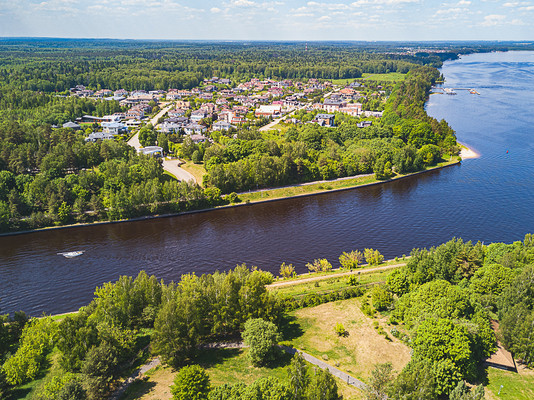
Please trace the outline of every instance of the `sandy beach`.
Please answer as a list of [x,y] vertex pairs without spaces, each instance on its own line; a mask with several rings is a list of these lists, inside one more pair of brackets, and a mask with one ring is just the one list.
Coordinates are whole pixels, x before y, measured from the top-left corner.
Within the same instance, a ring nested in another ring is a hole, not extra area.
[[468,159],[472,159],[479,158],[480,156],[480,154],[476,152],[475,151],[464,144],[463,143],[459,143],[461,146],[460,156],[463,160]]

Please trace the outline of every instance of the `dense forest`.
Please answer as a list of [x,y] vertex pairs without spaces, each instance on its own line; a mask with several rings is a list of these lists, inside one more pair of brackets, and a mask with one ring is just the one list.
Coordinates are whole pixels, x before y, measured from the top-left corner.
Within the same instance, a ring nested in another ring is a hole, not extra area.
[[[395,376],[388,365],[377,364],[365,392],[367,399],[483,399],[483,387],[479,386],[470,391],[465,384],[480,385],[485,382],[486,367],[482,363],[496,348],[496,337],[490,323],[494,319],[501,323],[496,336],[526,366],[534,366],[531,324],[534,317],[534,237],[528,233],[523,242],[483,244],[455,239],[432,249],[414,249],[406,265],[395,270],[383,284],[371,288],[348,282],[346,288],[303,301],[290,296],[279,296],[266,288],[274,279],[272,274],[243,265],[227,272],[198,276],[194,274],[183,275],[176,283],[164,283],[142,272],[135,278],[123,276],[96,289],[94,300],[76,313],[57,321],[49,317],[28,319],[23,312],[2,316],[0,327],[0,393],[5,399],[22,384],[36,379],[44,371],[48,371],[33,394],[35,399],[102,399],[107,397],[127,370],[131,360],[146,359],[145,347],[150,344],[151,352],[179,370],[172,390],[176,398],[195,382],[202,382],[199,399],[262,399],[269,400],[318,399],[335,400],[340,399],[335,379],[328,372],[310,373],[303,360],[296,355],[287,368],[291,378],[289,386],[272,377],[245,384],[211,387],[205,372],[197,365],[203,348],[210,343],[234,340],[240,336],[250,345],[249,358],[252,365],[269,365],[269,360],[281,357],[272,346],[293,331],[287,329],[290,310],[353,297],[361,298],[363,306],[367,297],[373,298],[368,314],[386,311],[392,326],[391,333],[412,348],[411,362]],[[53,351],[53,368],[48,364]]]

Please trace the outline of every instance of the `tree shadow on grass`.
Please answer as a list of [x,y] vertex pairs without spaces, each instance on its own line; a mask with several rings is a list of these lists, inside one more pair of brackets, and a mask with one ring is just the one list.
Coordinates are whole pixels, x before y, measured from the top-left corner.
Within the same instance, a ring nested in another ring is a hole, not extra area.
[[149,381],[147,376],[143,378],[138,380],[132,383],[121,397],[121,400],[125,400],[136,399],[141,398],[141,397],[150,393],[156,385],[156,382]]
[[209,349],[199,349],[196,354],[195,361],[204,368],[209,368],[222,363],[226,360],[232,358],[236,357],[243,351],[239,348],[211,348]]
[[291,359],[293,358],[293,355],[289,353],[278,347],[277,346],[274,350],[275,352],[274,359],[266,363],[264,366],[268,368],[274,369],[275,368],[281,368],[287,366],[291,363]]
[[302,336],[304,332],[301,326],[297,321],[296,317],[292,316],[285,316],[280,325],[280,331],[282,334],[284,340],[292,340]]

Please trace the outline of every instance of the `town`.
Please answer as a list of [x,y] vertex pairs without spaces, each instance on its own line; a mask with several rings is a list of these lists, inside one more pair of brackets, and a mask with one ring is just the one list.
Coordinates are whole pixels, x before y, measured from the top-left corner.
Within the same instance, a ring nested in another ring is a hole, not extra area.
[[164,133],[171,143],[180,144],[187,136],[194,143],[212,142],[222,134],[233,136],[238,128],[258,127],[262,131],[275,130],[285,126],[307,123],[328,127],[336,127],[336,115],[341,114],[360,119],[357,126],[361,128],[370,126],[382,116],[382,111],[388,94],[384,87],[375,81],[354,80],[343,85],[311,78],[306,82],[268,79],[262,80],[256,78],[237,84],[226,78],[213,77],[205,80],[201,86],[190,90],[180,90],[176,89],[147,91],[137,90],[129,92],[123,89],[115,90],[103,89],[93,90],[82,85],[69,89],[69,95],[103,101],[116,102],[122,110],[109,115],[101,116],[86,115],[65,123],[61,127],[76,130],[85,129],[87,141],[108,140],[131,138],[129,142],[141,153],[160,156],[173,151],[174,146],[161,146],[155,134],[152,140],[138,142],[136,137],[141,127],[147,125],[156,133]]

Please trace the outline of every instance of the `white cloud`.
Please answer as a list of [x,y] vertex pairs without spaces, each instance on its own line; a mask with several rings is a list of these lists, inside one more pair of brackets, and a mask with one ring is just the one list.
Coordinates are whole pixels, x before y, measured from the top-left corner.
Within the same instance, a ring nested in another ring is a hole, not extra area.
[[223,11],[220,8],[214,7],[209,10],[213,13],[220,13]]
[[442,9],[437,11],[436,14],[436,15],[445,14],[458,14],[462,12],[466,11],[466,9],[460,8],[449,8],[447,9]]
[[484,21],[480,24],[481,26],[490,27],[500,25],[506,20],[506,15],[493,14],[492,15],[488,15],[484,17]]
[[528,2],[508,2],[503,4],[504,8],[505,7],[513,8],[523,6],[528,6],[532,3]]
[[354,6],[369,5],[397,5],[409,3],[418,3],[421,1],[419,0],[359,0],[350,4]]
[[331,20],[331,17],[327,16],[322,16],[317,20],[322,22],[324,21],[328,21]]
[[232,0],[229,4],[237,7],[244,7],[257,6],[257,3],[247,0]]

